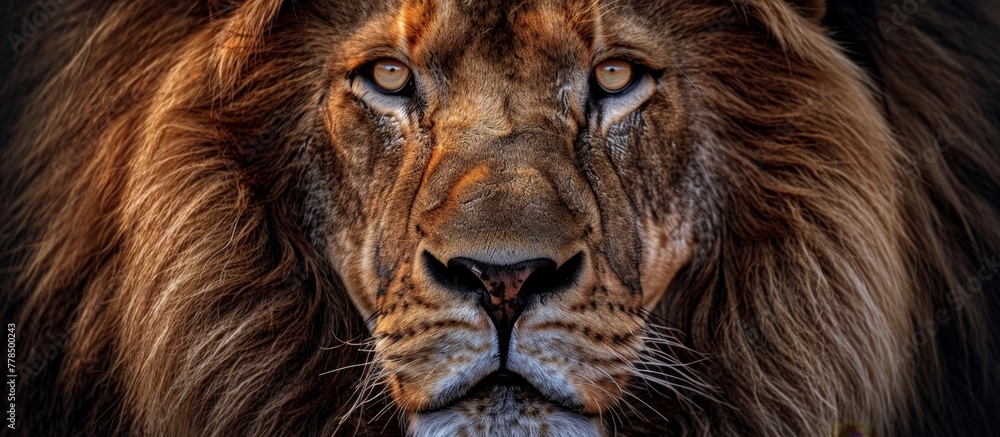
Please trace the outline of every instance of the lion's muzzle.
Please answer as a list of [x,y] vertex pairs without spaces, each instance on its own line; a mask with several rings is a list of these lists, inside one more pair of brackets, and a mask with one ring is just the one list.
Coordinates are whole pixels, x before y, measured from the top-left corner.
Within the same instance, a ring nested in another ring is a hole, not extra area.
[[622,396],[620,388],[628,382],[641,342],[634,334],[641,328],[641,319],[634,315],[641,299],[615,272],[604,245],[606,235],[593,189],[576,161],[572,134],[550,125],[541,136],[541,127],[493,138],[467,130],[451,131],[439,124],[438,144],[430,155],[415,192],[397,198],[413,200],[408,216],[398,219],[409,224],[404,245],[383,235],[379,241],[392,242],[376,249],[378,266],[399,266],[383,275],[384,290],[378,294],[379,317],[373,330],[395,403],[410,414],[413,426],[444,421],[468,430],[477,423],[489,429],[510,431],[505,423],[520,423],[522,434],[551,421],[566,421],[566,428],[592,435],[596,418]]

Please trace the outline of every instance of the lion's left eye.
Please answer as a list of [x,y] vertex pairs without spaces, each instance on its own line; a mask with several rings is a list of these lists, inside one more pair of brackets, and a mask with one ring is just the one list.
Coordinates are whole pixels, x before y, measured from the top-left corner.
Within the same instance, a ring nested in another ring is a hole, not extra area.
[[368,72],[369,78],[372,83],[378,87],[379,91],[385,94],[399,94],[405,91],[410,83],[411,73],[410,68],[405,64],[398,60],[390,58],[383,58],[372,63]]
[[632,64],[622,59],[611,59],[600,63],[594,69],[593,73],[595,81],[606,94],[616,94],[622,92],[632,83],[634,74],[634,69]]

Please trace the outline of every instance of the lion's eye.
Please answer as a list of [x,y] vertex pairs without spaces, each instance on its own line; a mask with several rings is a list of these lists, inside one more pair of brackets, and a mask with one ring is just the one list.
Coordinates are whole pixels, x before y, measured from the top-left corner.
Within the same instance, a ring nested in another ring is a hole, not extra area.
[[594,79],[604,92],[611,94],[619,93],[625,89],[631,84],[633,76],[633,67],[631,63],[620,59],[612,59],[603,62],[597,65],[594,70]]
[[409,67],[400,61],[389,58],[385,58],[374,62],[371,67],[370,76],[372,83],[376,85],[380,91],[386,94],[395,94],[404,90],[409,83],[411,74]]

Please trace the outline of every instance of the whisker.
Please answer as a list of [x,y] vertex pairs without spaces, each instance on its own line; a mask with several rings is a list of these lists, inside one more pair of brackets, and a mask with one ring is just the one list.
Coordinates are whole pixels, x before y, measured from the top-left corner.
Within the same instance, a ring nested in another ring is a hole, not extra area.
[[359,367],[367,366],[371,364],[370,362],[361,363],[343,366],[339,368],[323,372],[318,375],[320,376],[339,372],[341,371]]

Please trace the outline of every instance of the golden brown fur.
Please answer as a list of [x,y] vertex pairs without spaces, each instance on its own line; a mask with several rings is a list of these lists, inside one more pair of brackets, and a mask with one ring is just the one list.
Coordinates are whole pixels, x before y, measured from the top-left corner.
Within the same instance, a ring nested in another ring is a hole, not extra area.
[[[902,2],[645,2],[369,2],[259,0],[180,3],[145,1],[69,2],[22,46],[5,86],[9,114],[21,114],[2,136],[3,322],[17,321],[20,370],[18,430],[38,435],[127,433],[142,435],[282,435],[496,430],[556,434],[568,430],[631,435],[828,435],[839,429],[871,430],[877,435],[970,435],[1000,421],[997,256],[1000,250],[999,43],[995,13],[984,2],[921,3],[898,24]],[[486,414],[496,396],[469,387],[494,369],[494,327],[504,322],[480,310],[476,300],[432,284],[423,253],[442,260],[479,257],[517,262],[521,253],[565,263],[583,253],[579,276],[561,291],[529,301],[513,329],[509,365],[539,387],[512,409]],[[590,70],[604,50],[642,61],[650,75],[636,87],[642,99],[597,101],[587,89]],[[374,94],[354,76],[378,56],[404,56],[421,77],[420,98],[407,107]]]

